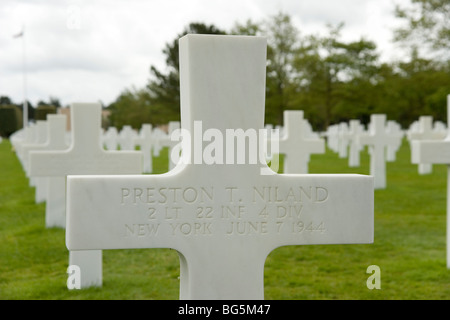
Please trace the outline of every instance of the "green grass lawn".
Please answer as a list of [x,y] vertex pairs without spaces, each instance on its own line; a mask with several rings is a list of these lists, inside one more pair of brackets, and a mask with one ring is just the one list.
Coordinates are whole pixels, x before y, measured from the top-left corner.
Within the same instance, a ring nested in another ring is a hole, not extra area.
[[[450,270],[446,268],[446,167],[434,165],[432,175],[418,175],[417,165],[411,165],[409,144],[405,140],[397,155],[397,162],[387,163],[387,189],[375,191],[375,244],[355,245],[329,245],[293,246],[278,248],[268,256],[265,266],[265,299],[303,299],[450,299]],[[4,140],[0,146],[0,299],[178,299],[179,289],[179,262],[177,251],[166,249],[112,250],[103,251],[103,287],[83,290],[68,290],[66,286],[68,261],[68,252],[65,246],[65,230],[57,228],[45,229],[45,204],[35,204],[34,193],[8,140]],[[325,155],[312,155],[309,167],[310,173],[352,173],[369,174],[369,156],[365,150],[361,155],[361,168],[348,168],[347,159],[341,159],[329,149]],[[381,289],[369,290],[365,284],[369,275],[365,272],[369,265],[378,265],[381,271]],[[155,174],[167,171],[167,149],[160,157],[154,159]]]

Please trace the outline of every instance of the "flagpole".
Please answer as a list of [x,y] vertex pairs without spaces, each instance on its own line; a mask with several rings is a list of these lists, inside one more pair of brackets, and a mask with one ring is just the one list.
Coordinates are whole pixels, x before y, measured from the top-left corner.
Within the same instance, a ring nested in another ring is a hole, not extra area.
[[24,130],[28,125],[28,114],[27,93],[26,68],[26,55],[25,34],[25,28],[23,24],[22,31],[22,36],[23,56],[23,93],[24,97],[23,106],[23,126]]

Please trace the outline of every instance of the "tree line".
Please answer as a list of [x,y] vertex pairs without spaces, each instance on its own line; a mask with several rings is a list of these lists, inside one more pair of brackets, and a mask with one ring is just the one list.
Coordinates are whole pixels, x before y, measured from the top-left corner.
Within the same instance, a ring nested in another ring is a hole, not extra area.
[[[367,124],[372,113],[384,113],[390,119],[398,121],[405,129],[422,115],[431,115],[436,120],[447,122],[446,97],[450,92],[450,2],[446,0],[411,0],[410,6],[396,8],[394,14],[403,24],[393,32],[393,42],[406,49],[407,56],[398,61],[382,62],[377,46],[372,40],[363,38],[356,41],[343,41],[341,34],[345,27],[343,23],[336,25],[328,25],[325,35],[305,34],[295,27],[290,16],[281,12],[260,21],[249,20],[244,23],[236,22],[231,30],[224,30],[216,26],[197,22],[191,23],[162,49],[166,65],[163,71],[150,65],[149,80],[144,88],[125,88],[112,103],[105,107],[111,111],[109,121],[103,126],[114,126],[121,130],[123,125],[130,125],[137,129],[144,123],[158,125],[180,120],[180,104],[178,39],[188,33],[207,34],[251,35],[266,36],[268,44],[267,63],[265,123],[282,125],[284,110],[303,110],[315,130],[325,130],[331,124],[352,119],[360,119],[362,123]],[[19,112],[23,107],[3,95],[0,99],[0,116],[10,129],[4,130],[5,125],[0,125],[0,135],[7,136],[22,126]],[[54,113],[61,104],[57,98],[50,96],[49,101],[39,101],[36,109],[28,101],[28,113],[31,120],[45,118],[47,113]],[[16,119],[15,129],[11,127],[12,119]]]
[[[381,62],[377,46],[372,40],[362,38],[356,41],[343,41],[341,35],[345,24],[329,25],[325,35],[304,35],[294,25],[290,16],[282,12],[258,22],[249,20],[244,23],[236,23],[232,30],[226,31],[214,25],[193,22],[163,48],[166,65],[165,71],[159,70],[154,66],[150,66],[150,79],[144,88],[125,89],[108,107],[111,111],[110,124],[120,128],[127,123],[138,129],[143,122],[157,125],[180,119],[180,110],[178,39],[187,33],[212,34],[250,35],[266,36],[268,42],[266,88],[266,108],[265,121],[275,125],[282,124],[284,110],[304,110],[305,116],[316,130],[324,130],[331,124],[352,119],[358,119],[367,124],[372,113],[385,113],[389,119],[396,120],[405,128],[422,115],[431,115],[436,120],[446,121],[446,97],[450,92],[450,37],[449,20],[450,6],[447,0],[412,0],[412,7],[396,8],[395,15],[404,21],[404,26],[394,31],[395,42],[409,48],[409,55],[403,61]],[[419,41],[425,33],[427,40]]]

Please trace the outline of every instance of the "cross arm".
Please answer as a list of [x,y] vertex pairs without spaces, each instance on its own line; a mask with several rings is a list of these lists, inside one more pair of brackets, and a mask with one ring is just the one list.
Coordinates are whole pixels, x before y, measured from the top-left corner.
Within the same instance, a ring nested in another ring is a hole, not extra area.
[[170,172],[164,175],[144,176],[68,176],[67,229],[67,245],[69,250],[143,248],[172,248],[189,255],[190,248],[222,242],[230,244],[256,240],[266,248],[268,252],[282,245],[347,243],[373,243],[373,177],[357,175],[290,175],[257,176],[242,183],[235,179],[221,185],[216,183],[193,183],[190,174]]
[[138,174],[142,173],[142,153],[138,151],[105,151],[101,150],[94,153],[76,153],[71,149],[60,151],[34,151],[30,152],[30,163],[29,167],[31,176],[61,176],[81,174]]

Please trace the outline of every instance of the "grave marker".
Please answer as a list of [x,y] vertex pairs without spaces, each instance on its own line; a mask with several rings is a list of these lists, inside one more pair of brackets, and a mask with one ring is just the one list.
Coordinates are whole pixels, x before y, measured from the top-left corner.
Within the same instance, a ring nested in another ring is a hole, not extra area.
[[18,139],[14,141],[14,145],[16,153],[22,166],[24,170],[26,170],[26,166],[24,162],[24,159],[23,146],[27,144],[34,143],[36,138],[36,124],[34,123],[30,123],[27,127],[23,128],[23,135],[22,139]]
[[336,124],[328,126],[327,130],[324,134],[324,136],[326,136],[328,146],[332,151],[337,152],[339,151],[339,138],[338,140],[339,126]]
[[413,140],[411,144],[412,148],[412,162],[418,164],[422,163],[437,164],[443,164],[447,165],[447,268],[450,268],[450,94],[447,97],[447,104],[448,130],[447,137],[443,140]]
[[[142,173],[142,156],[141,152],[135,151],[107,151],[102,147],[100,138],[101,112],[101,105],[98,103],[74,103],[71,107],[71,114],[72,142],[70,147],[66,150],[46,151],[32,152],[30,155],[30,175],[38,176],[64,177],[68,175],[87,174],[138,174]],[[102,275],[95,272],[91,272],[87,270],[83,271],[83,265],[92,265],[93,261],[101,261],[101,252],[99,249],[95,254],[91,252],[84,254],[80,251],[75,254],[70,253],[69,258],[69,265],[76,265],[80,266],[82,274],[91,274],[92,278],[84,276],[81,284],[82,288],[101,285],[102,279]],[[101,270],[101,266],[97,266],[94,270]],[[91,255],[96,255],[95,260]]]
[[397,144],[398,137],[387,134],[386,129],[386,114],[372,114],[368,133],[360,136],[360,143],[363,145],[367,145],[371,148],[370,153],[370,172],[374,177],[374,189],[382,189],[386,188],[386,159],[385,155],[387,146],[391,144]]
[[29,172],[29,153],[34,150],[38,150],[42,148],[45,144],[47,139],[47,121],[43,120],[37,120],[36,123],[35,140],[31,143],[25,144],[22,146],[23,158],[23,163],[24,169],[28,178],[30,178],[30,184],[35,186],[35,203],[42,203],[46,201],[48,180],[47,177],[35,177],[31,178]]
[[340,122],[338,126],[338,139],[339,143],[338,148],[338,154],[339,158],[347,158],[348,154],[348,149],[350,141],[349,140],[349,129],[350,131],[348,124],[345,122]]
[[[52,176],[50,177],[46,177],[47,180],[45,221],[46,227],[65,227],[65,177],[61,176],[60,177]],[[66,133],[66,115],[62,114],[55,115],[50,113],[47,117],[47,142],[40,147],[33,150],[35,152],[45,150],[63,150],[68,148],[65,137]]]
[[106,150],[117,150],[118,142],[118,133],[117,128],[113,127],[109,127],[102,137],[102,140],[105,146]]
[[348,163],[349,167],[360,167],[360,153],[364,147],[361,146],[359,137],[364,133],[364,128],[360,121],[356,119],[352,119],[349,123],[349,127],[348,138],[350,146],[349,149],[349,154]]
[[386,132],[388,136],[392,137],[393,142],[387,145],[386,154],[386,161],[390,162],[394,162],[396,159],[396,154],[398,150],[401,146],[404,134],[401,128],[400,124],[392,120],[387,120]]
[[135,149],[134,140],[137,136],[137,134],[133,128],[129,125],[124,125],[118,136],[118,143],[120,147],[121,150],[126,150],[126,151]]
[[[414,132],[411,132],[410,137],[411,141],[418,140],[439,140],[443,139],[441,134],[440,134],[433,129],[433,116],[420,116],[418,124],[418,130]],[[432,172],[432,163],[418,163],[418,170],[419,174],[428,174]]]
[[[68,183],[66,244],[70,251],[134,248],[172,248],[178,251],[180,259],[180,299],[262,299],[264,295],[264,263],[268,254],[278,246],[308,244],[373,243],[373,177],[352,174],[334,175],[270,174],[265,160],[258,163],[230,164],[197,164],[191,159],[199,155],[193,151],[207,152],[214,142],[210,140],[199,150],[192,135],[189,150],[183,149],[183,158],[172,171],[160,175],[120,176],[68,176]],[[266,39],[261,37],[188,35],[180,39],[180,76],[182,129],[192,134],[196,122],[201,121],[204,132],[214,133],[217,138],[233,131],[249,133],[263,128],[265,95]]]

